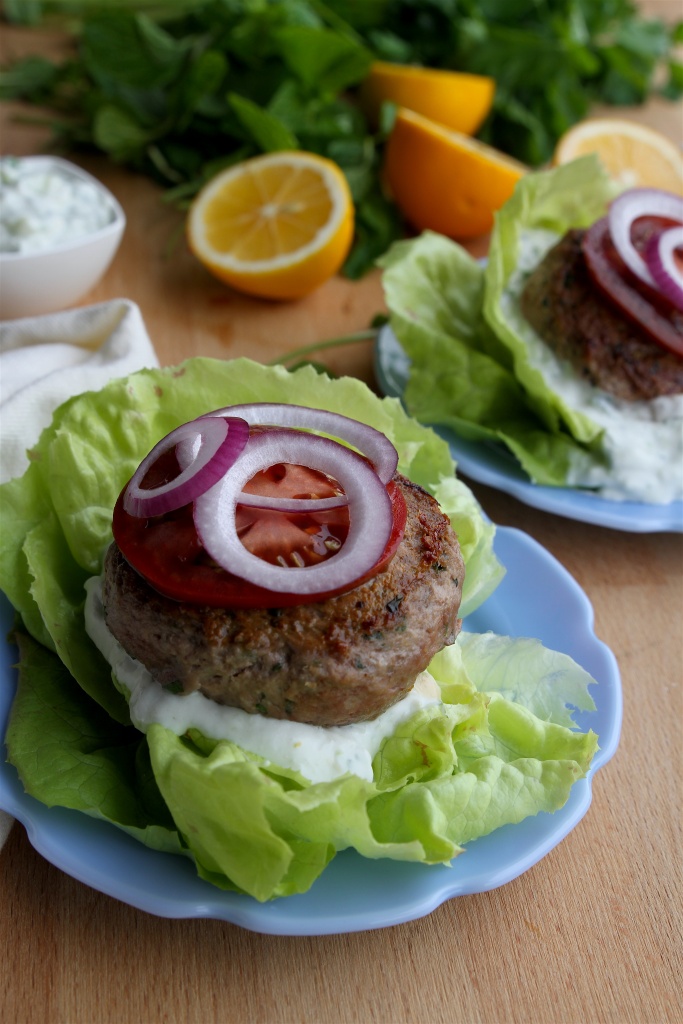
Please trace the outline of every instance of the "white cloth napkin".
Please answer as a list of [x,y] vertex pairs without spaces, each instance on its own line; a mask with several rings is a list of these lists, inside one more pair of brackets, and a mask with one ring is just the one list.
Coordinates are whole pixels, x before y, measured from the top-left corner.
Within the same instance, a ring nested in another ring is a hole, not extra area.
[[85,391],[99,389],[112,378],[123,376],[145,367],[158,367],[158,361],[137,305],[127,300],[117,300],[45,316],[0,322],[0,483],[22,474],[28,465],[26,450],[36,442],[43,428],[51,423],[53,410],[69,397]]
[[[50,423],[54,409],[68,398],[85,391],[99,389],[110,380],[146,367],[157,367],[159,363],[137,305],[124,298],[49,315],[0,323],[0,483],[23,473],[28,465],[27,451],[38,439],[42,429]],[[6,839],[12,823],[11,817],[0,810],[0,848]]]

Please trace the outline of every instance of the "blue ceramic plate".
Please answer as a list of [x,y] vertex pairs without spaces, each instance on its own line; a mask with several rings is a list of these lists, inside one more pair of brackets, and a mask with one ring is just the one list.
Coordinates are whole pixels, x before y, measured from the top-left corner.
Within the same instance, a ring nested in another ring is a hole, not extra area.
[[[612,501],[585,490],[551,487],[533,484],[510,452],[501,445],[467,441],[446,428],[435,426],[435,430],[447,441],[460,472],[471,479],[510,494],[527,505],[572,519],[624,531],[642,533],[667,532],[683,532],[683,500],[665,505]],[[375,347],[375,369],[378,385],[384,394],[401,398],[408,380],[410,362],[390,327],[386,326],[380,330]]]
[[[420,918],[454,896],[483,892],[507,883],[532,867],[564,838],[588,811],[594,773],[613,756],[619,741],[622,712],[620,676],[614,655],[593,633],[593,611],[587,597],[567,571],[547,551],[521,531],[499,527],[495,543],[496,553],[508,572],[498,589],[464,624],[472,631],[538,637],[546,646],[569,654],[599,682],[592,692],[597,710],[575,715],[581,730],[594,729],[601,745],[587,777],[574,785],[567,805],[553,814],[541,813],[514,826],[506,826],[473,843],[447,867],[367,860],[350,851],[339,854],[307,893],[262,904],[249,897],[219,890],[197,877],[191,860],[150,850],[116,828],[78,812],[57,808],[49,809],[24,793],[13,766],[0,762],[0,806],[22,822],[35,849],[51,863],[87,885],[142,910],[167,918],[218,918],[257,932],[285,935],[322,935],[381,928]],[[6,643],[0,647],[0,735],[4,736],[15,687],[15,651]],[[7,635],[13,610],[0,594],[0,627]]]

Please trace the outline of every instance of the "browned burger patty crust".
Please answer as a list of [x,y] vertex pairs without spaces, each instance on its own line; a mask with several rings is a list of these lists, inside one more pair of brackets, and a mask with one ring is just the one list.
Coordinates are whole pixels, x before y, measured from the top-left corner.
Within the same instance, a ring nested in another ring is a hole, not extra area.
[[178,603],[159,594],[129,565],[114,542],[108,550],[104,565],[103,596],[106,624],[128,653],[142,663],[163,686],[188,693],[197,690],[216,702],[278,719],[287,719],[326,727],[373,719],[404,696],[438,651],[454,642],[462,624],[458,616],[465,570],[458,542],[449,521],[431,495],[402,476],[395,477],[407,504],[406,532],[387,570],[351,591],[321,602],[278,609],[226,609]]
[[582,253],[583,229],[572,229],[547,254],[527,281],[521,297],[521,312],[544,341],[561,358],[567,360],[592,384],[624,400],[648,400],[661,396],[683,393],[683,359],[662,347],[617,310],[594,285]]

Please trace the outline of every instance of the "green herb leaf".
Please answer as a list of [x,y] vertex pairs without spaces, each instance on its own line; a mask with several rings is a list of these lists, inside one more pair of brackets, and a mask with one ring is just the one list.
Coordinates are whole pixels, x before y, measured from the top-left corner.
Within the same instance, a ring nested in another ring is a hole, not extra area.
[[322,92],[336,93],[363,80],[370,68],[373,57],[369,50],[346,37],[330,30],[299,26],[278,30],[276,39],[282,58],[290,71],[310,89]]
[[466,71],[496,78],[494,106],[479,134],[484,141],[534,167],[549,160],[561,134],[586,115],[592,103],[639,103],[656,92],[673,100],[683,93],[683,75],[674,50],[683,37],[683,25],[667,26],[659,19],[640,17],[631,0],[368,0],[124,0],[9,1],[4,5],[7,20],[29,24],[62,16],[64,28],[73,32],[76,55],[56,64],[35,56],[13,62],[0,73],[0,99],[22,99],[52,109],[55,135],[61,146],[94,146],[172,189],[166,197],[182,208],[217,169],[261,152],[300,148],[337,160],[347,177],[356,206],[357,235],[344,272],[355,278],[365,273],[403,229],[401,217],[380,188],[383,149],[396,111],[386,103],[379,130],[373,135],[353,94],[375,59]]
[[96,114],[93,125],[93,138],[97,145],[114,159],[122,161],[138,156],[152,138],[151,132],[145,131],[133,117],[124,110],[114,105],[108,105],[99,109]]
[[298,149],[299,145],[296,137],[278,117],[260,107],[255,103],[231,92],[229,99],[231,106],[248,137],[252,139],[260,149],[266,152]]
[[81,52],[85,66],[95,81],[106,85],[112,80],[122,85],[140,88],[160,87],[165,85],[180,71],[188,49],[188,41],[176,39],[144,15],[131,15],[124,11],[106,11],[85,21]]
[[18,98],[27,95],[35,95],[49,90],[54,84],[57,74],[57,70],[52,62],[39,56],[30,56],[15,64],[7,70],[0,73],[0,99],[6,100]]

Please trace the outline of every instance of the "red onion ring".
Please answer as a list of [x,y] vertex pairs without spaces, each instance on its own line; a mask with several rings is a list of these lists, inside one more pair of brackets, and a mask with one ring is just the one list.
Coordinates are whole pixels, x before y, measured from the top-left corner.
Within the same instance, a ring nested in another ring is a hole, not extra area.
[[651,238],[645,250],[645,260],[648,268],[655,282],[659,289],[677,309],[683,311],[683,274],[674,256],[675,249],[683,247],[683,225],[679,227],[673,227],[659,233]]
[[338,495],[325,498],[310,499],[291,497],[282,498],[271,496],[264,496],[242,491],[239,497],[238,504],[265,510],[300,513],[309,512],[323,512],[348,505],[348,499],[345,494]]
[[[175,429],[159,441],[140,464],[127,486],[123,501],[124,510],[135,517],[147,517],[159,515],[181,507],[195,500],[217,483],[240,455],[249,439],[249,426],[243,419],[232,417],[201,417]],[[175,446],[182,450],[181,471],[173,480],[154,488],[144,488],[141,484],[150,468],[160,456]]]
[[206,414],[210,416],[238,416],[252,425],[263,424],[292,428],[309,428],[347,441],[371,460],[378,475],[384,484],[388,484],[396,472],[398,461],[398,454],[393,444],[381,431],[344,415],[325,410],[281,403],[253,403],[228,407]]
[[[392,530],[393,518],[391,502],[385,486],[373,468],[361,456],[335,441],[298,431],[274,429],[251,437],[240,458],[214,486],[195,500],[195,525],[202,543],[209,554],[221,567],[236,576],[268,590],[301,595],[328,591],[350,586],[376,563],[384,551]],[[235,511],[242,498],[242,489],[254,475],[280,462],[305,466],[328,474],[338,480],[348,499],[350,523],[348,535],[341,549],[325,561],[316,565],[292,568],[273,565],[250,553],[241,542],[236,532]]]
[[[321,512],[341,507],[349,504],[346,496],[342,494],[326,498],[306,499],[305,498],[265,496],[242,491],[239,504],[263,510],[300,513],[313,512]],[[189,438],[179,444],[177,450],[177,458],[182,469],[193,459],[193,441]],[[217,416],[218,412],[207,415]]]
[[635,220],[644,216],[660,217],[683,223],[683,197],[657,189],[640,188],[628,190],[616,198],[611,204],[608,215],[610,232],[614,245],[623,261],[638,278],[650,286],[658,289],[659,287],[646,262],[633,244],[631,237],[631,229]]

